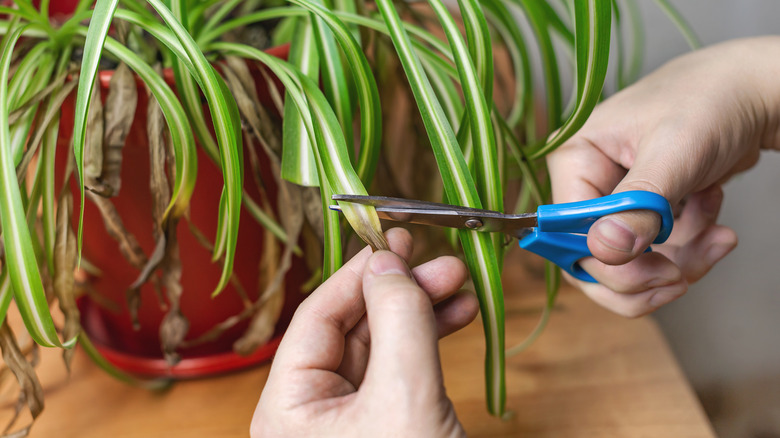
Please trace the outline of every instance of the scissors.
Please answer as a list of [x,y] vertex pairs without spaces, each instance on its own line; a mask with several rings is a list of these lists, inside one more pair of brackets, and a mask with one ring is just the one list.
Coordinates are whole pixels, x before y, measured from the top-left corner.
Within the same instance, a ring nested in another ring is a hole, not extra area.
[[[415,200],[377,196],[337,194],[331,197],[335,201],[361,204],[375,207],[380,218],[394,221],[446,227],[484,232],[500,232],[518,238],[520,247],[548,259],[576,278],[587,282],[596,283],[595,279],[580,267],[578,260],[592,255],[587,245],[587,233],[594,222],[605,215],[634,210],[647,210],[655,212],[661,216],[662,224],[659,232],[653,243],[658,244],[667,240],[673,227],[673,216],[669,202],[661,195],[645,191],[627,191],[585,201],[557,204],[542,205],[533,213],[515,215],[486,210]],[[339,205],[332,205],[331,209],[340,211]]]

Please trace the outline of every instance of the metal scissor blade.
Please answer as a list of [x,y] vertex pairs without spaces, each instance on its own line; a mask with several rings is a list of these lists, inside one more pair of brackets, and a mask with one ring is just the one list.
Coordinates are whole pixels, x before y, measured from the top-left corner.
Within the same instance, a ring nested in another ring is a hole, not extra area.
[[[376,196],[350,195],[333,195],[332,199],[338,201],[356,203],[375,207],[380,218],[394,221],[472,230],[487,232],[500,232],[517,237],[521,237],[527,229],[537,226],[536,213],[517,215],[509,215],[493,211],[414,200]],[[331,209],[340,211],[340,207],[335,204]]]

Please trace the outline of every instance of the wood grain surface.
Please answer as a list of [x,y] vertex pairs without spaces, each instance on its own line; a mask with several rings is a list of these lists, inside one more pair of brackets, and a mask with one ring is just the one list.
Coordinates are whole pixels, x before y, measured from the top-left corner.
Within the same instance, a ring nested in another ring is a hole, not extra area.
[[[462,331],[442,341],[441,352],[447,389],[463,425],[471,437],[621,437],[708,438],[714,436],[710,424],[654,321],[649,318],[627,320],[603,310],[575,291],[564,288],[547,330],[533,347],[507,361],[507,406],[512,415],[503,420],[490,417],[485,411],[483,365],[484,344],[481,325],[478,320]],[[96,437],[247,437],[251,416],[269,370],[268,365],[241,372],[208,379],[180,382],[165,393],[153,393],[114,381],[90,363],[82,353],[77,353],[70,378],[66,373],[56,350],[44,349],[39,372],[45,391],[45,410],[32,429],[31,437],[87,438]],[[506,277],[507,345],[517,343],[534,328],[543,302],[543,283],[524,268],[528,262],[509,261]],[[11,418],[14,402],[6,383],[0,407],[0,420]]]

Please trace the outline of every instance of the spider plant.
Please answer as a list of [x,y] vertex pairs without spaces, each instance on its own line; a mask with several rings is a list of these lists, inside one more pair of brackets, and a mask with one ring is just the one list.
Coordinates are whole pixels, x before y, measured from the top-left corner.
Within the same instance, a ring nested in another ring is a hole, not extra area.
[[[171,309],[170,327],[181,327],[177,304],[181,291],[175,233],[180,221],[186,220],[198,174],[197,147],[220,169],[224,179],[215,235],[209,237],[213,261],[222,264],[222,276],[212,289],[216,296],[231,281],[242,207],[251,212],[285,246],[278,269],[283,274],[297,248],[303,222],[301,187],[317,187],[320,194],[323,280],[341,266],[343,244],[352,231],[374,248],[387,248],[375,210],[351,203],[341,205],[347,224],[328,208],[333,193],[369,194],[383,148],[383,109],[378,78],[391,59],[399,63],[425,133],[419,142],[433,154],[441,179],[428,181],[448,203],[500,211],[524,211],[551,199],[543,158],[577,132],[601,98],[613,39],[618,42],[616,80],[619,88],[636,79],[640,71],[643,34],[635,0],[487,0],[429,1],[426,11],[403,1],[323,0],[100,0],[80,0],[71,18],[62,24],[49,22],[47,0],[36,7],[28,0],[17,0],[2,8],[0,55],[0,204],[4,260],[0,282],[0,320],[14,300],[32,340],[41,345],[69,349],[77,342],[106,370],[127,381],[154,386],[161,382],[140,382],[115,369],[98,354],[80,328],[74,290],[73,269],[90,265],[81,255],[82,236],[95,224],[82,223],[86,197],[99,204],[119,190],[120,151],[134,114],[108,99],[103,105],[95,82],[102,62],[116,64],[114,94],[137,75],[156,105],[148,111],[155,114],[158,161],[154,171],[160,188],[154,217],[156,246],[149,258],[141,257],[135,291],[159,269]],[[503,292],[500,278],[506,245],[500,236],[460,230],[453,244],[461,248],[479,299],[486,342],[486,395],[488,410],[499,417],[505,413]],[[245,190],[244,159],[258,160],[249,142],[259,142],[276,176],[286,221],[279,223],[265,201],[253,199]],[[42,406],[38,382],[5,322],[0,337],[4,358],[25,387],[25,397],[35,417]],[[281,129],[268,121],[246,72],[247,63],[263,66],[284,85],[284,96],[270,91],[284,119]],[[230,37],[236,30],[268,22],[278,23],[272,39],[290,43],[290,58],[284,61]],[[71,150],[57,150],[58,108],[74,88],[76,96]],[[55,194],[55,154],[73,156],[64,178],[78,178],[78,213],[71,219],[72,195],[66,188]],[[508,105],[498,105],[494,51],[505,52],[511,62],[512,92]],[[559,280],[557,268],[546,265],[548,303],[533,339],[540,333],[554,302]],[[53,324],[47,291],[53,291],[66,318],[63,328]],[[186,326],[162,341],[172,357],[186,333]],[[566,103],[561,72],[573,72],[574,90]],[[694,38],[669,2],[658,0],[659,5]],[[173,87],[165,82],[157,66],[171,67],[176,81]],[[538,53],[543,77],[535,78],[531,54]],[[271,285],[251,307],[260,313]],[[623,11],[628,11],[630,39],[624,33]],[[136,99],[126,87],[120,102]],[[628,38],[634,45],[629,53],[622,42]],[[518,195],[504,190],[516,182]]]

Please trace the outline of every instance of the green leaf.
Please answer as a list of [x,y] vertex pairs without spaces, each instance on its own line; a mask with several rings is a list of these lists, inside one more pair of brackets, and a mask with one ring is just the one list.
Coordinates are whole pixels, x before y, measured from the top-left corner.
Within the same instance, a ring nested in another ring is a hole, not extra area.
[[555,50],[551,38],[547,14],[541,2],[537,0],[514,0],[525,12],[534,33],[539,48],[545,81],[547,120],[546,132],[550,132],[560,126],[561,115],[563,110],[560,74]]
[[611,22],[611,0],[589,0],[575,3],[576,60],[577,64],[577,99],[573,113],[560,129],[541,147],[534,150],[530,155],[531,160],[545,155],[562,144],[574,134],[585,122],[599,100],[606,76],[609,57]]
[[372,181],[379,155],[379,151],[381,144],[381,107],[376,82],[366,58],[360,45],[355,39],[349,27],[337,17],[334,13],[310,0],[290,0],[290,2],[301,6],[315,14],[328,25],[344,54],[351,71],[355,86],[360,113],[361,127],[361,137],[360,148],[357,163],[357,173],[362,181],[367,185]]
[[[179,217],[185,212],[192,196],[197,176],[197,156],[193,134],[185,113],[177,97],[159,74],[151,67],[129,49],[112,38],[106,38],[105,43],[105,49],[133,70],[149,88],[160,106],[168,126],[175,158],[176,176],[171,201],[166,211],[165,216]],[[86,33],[82,27],[77,32],[82,35]]]
[[[632,47],[629,55],[626,54],[624,28],[623,24],[627,14],[620,13],[616,5],[613,5],[613,15],[616,26],[617,58],[616,85],[616,90],[621,90],[638,79],[641,73],[642,63],[644,52],[644,25],[638,5],[635,0],[625,0],[625,9],[628,13],[628,18],[630,21],[631,42]],[[626,63],[627,56],[631,56],[628,59],[628,66]]]
[[7,315],[7,311],[9,307],[13,297],[13,292],[11,286],[10,277],[8,274],[8,270],[4,266],[0,275],[0,323],[4,321]]
[[197,74],[196,78],[207,100],[220,151],[222,171],[225,182],[227,242],[221,279],[215,289],[214,294],[221,292],[227,284],[232,273],[237,241],[243,181],[242,150],[242,139],[240,133],[240,121],[237,117],[238,113],[235,102],[230,94],[225,92],[227,87],[203,54],[193,39],[166,6],[159,0],[147,0],[173,32],[181,44]]
[[485,10],[486,17],[495,28],[498,34],[502,37],[513,64],[515,91],[512,107],[506,118],[507,123],[514,128],[524,120],[525,133],[532,141],[535,136],[534,88],[532,71],[526,42],[518,23],[510,10],[501,1],[487,0],[482,0],[481,4]]
[[[466,27],[469,44],[467,48],[454,19],[440,0],[432,0],[430,3],[436,14],[449,41],[459,75],[464,97],[468,127],[471,137],[470,145],[474,151],[476,182],[477,189],[484,208],[495,211],[503,211],[503,182],[501,178],[498,149],[491,119],[491,108],[488,104],[488,98],[492,101],[493,69],[492,47],[484,16],[476,0],[458,0]],[[491,236],[497,255],[505,238],[497,233]],[[460,129],[467,129],[465,123]]]
[[87,117],[94,84],[103,45],[106,39],[113,14],[117,6],[118,0],[97,0],[95,5],[87,34],[83,52],[74,113],[74,121],[73,142],[77,173],[80,184],[80,206],[77,243],[79,258],[80,259],[82,241],[85,192],[83,181],[84,161],[84,153]]
[[182,57],[174,56],[172,60],[172,67],[177,90],[183,104],[186,113],[194,129],[195,135],[199,143],[211,160],[218,164],[220,163],[219,151],[213,136],[207,126],[201,103],[201,94],[196,82],[188,72],[187,62]]
[[[282,177],[291,182],[306,186],[319,186],[316,162],[307,132],[301,114],[287,92],[285,100],[283,123]],[[313,78],[317,78],[319,74],[319,57],[312,24],[312,20],[307,17],[299,20],[297,24],[296,35],[291,44],[289,58],[289,62],[306,75]]]
[[[438,101],[414,51],[409,37],[391,0],[378,0],[377,6],[389,30],[395,47],[407,76],[429,137],[444,184],[449,203],[478,208],[482,205],[460,148],[457,144],[454,133]],[[486,384],[489,411],[495,415],[503,415],[505,402],[504,363],[504,313],[500,272],[494,247],[489,235],[467,231],[459,231],[459,235],[480,303],[487,344],[486,361]]]
[[[265,65],[279,78],[301,114],[309,136],[315,139],[315,156],[317,160],[325,219],[325,259],[322,276],[326,278],[341,266],[341,244],[338,226],[338,216],[327,207],[331,204],[330,193],[355,194],[368,194],[350,163],[347,146],[338,121],[332,109],[316,83],[286,62],[253,48],[237,44],[225,43],[214,43],[207,48],[259,61]],[[387,248],[387,244],[381,231],[381,225],[373,207],[369,207],[347,203],[342,206],[342,212],[363,240],[370,243],[375,248]]]
[[560,268],[549,261],[545,261],[546,300],[541,317],[533,331],[521,342],[506,351],[507,356],[513,356],[525,350],[536,341],[543,332],[549,321],[550,316],[554,308],[557,296],[560,286]]
[[701,43],[693,30],[679,11],[673,6],[669,0],[656,0],[656,2],[661,9],[666,13],[669,18],[678,28],[683,35],[691,49],[697,49],[701,47]]
[[87,355],[95,364],[109,375],[122,382],[149,390],[153,390],[157,391],[169,388],[173,383],[173,379],[160,378],[148,380],[142,380],[123,371],[115,366],[105,359],[86,334],[82,333],[79,338],[79,344],[83,350]]
[[335,112],[345,137],[351,159],[354,163],[353,130],[353,112],[346,72],[342,63],[342,59],[332,33],[320,18],[313,17],[312,22],[314,33],[318,48],[323,91]]
[[[2,225],[6,265],[4,269],[8,271],[17,305],[30,335],[39,344],[45,346],[71,348],[76,341],[75,337],[63,345],[58,338],[56,329],[48,310],[48,306],[36,259],[31,235],[28,226],[11,153],[10,136],[8,125],[2,122],[0,129],[0,219]],[[9,69],[14,47],[26,26],[18,26],[14,21],[3,39],[0,49],[0,120],[8,120],[7,98]]]

